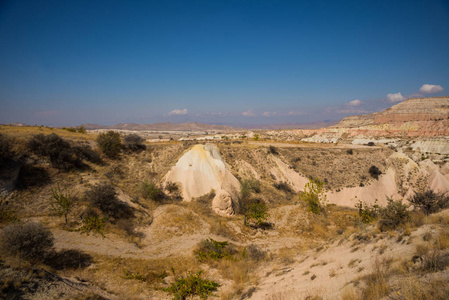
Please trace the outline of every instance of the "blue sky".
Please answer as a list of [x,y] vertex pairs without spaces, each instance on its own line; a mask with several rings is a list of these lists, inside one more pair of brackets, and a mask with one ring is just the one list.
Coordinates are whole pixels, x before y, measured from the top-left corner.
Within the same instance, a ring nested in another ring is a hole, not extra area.
[[88,122],[109,125],[126,122],[143,123],[166,122],[198,122],[244,126],[287,123],[300,123],[340,119],[345,116],[382,110],[409,97],[449,95],[449,2],[445,0],[413,1],[122,1],[0,1],[0,123],[18,122],[56,126],[73,126]]

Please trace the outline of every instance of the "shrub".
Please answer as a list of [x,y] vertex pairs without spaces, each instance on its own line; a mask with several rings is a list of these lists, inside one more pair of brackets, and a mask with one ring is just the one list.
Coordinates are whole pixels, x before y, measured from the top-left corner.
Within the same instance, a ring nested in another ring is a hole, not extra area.
[[43,261],[49,250],[51,250],[54,244],[53,234],[40,223],[26,223],[24,224],[10,224],[3,229],[0,246],[1,245],[3,251],[12,256],[16,256],[22,259],[33,261]]
[[324,206],[325,206],[327,201],[327,197],[324,192],[324,186],[323,188],[324,183],[319,180],[309,179],[309,183],[306,184],[303,192],[301,193],[300,198],[301,200],[306,202],[310,211],[316,214],[319,214]]
[[200,262],[202,262],[208,259],[217,260],[224,258],[232,258],[233,250],[229,246],[227,241],[220,242],[210,238],[200,242],[197,250],[194,252]]
[[81,233],[85,233],[89,234],[92,231],[96,232],[100,234],[104,237],[104,233],[103,233],[105,225],[106,225],[107,218],[105,217],[100,217],[98,213],[91,209],[88,209],[84,215],[83,218],[83,226],[77,230],[81,232]]
[[0,204],[0,224],[5,223],[11,223],[18,220],[14,212],[4,205]]
[[376,166],[372,165],[369,169],[368,171],[371,176],[372,177],[376,179],[378,179],[379,175],[383,174],[382,173]]
[[113,159],[118,157],[120,153],[121,147],[121,141],[119,133],[113,131],[109,131],[106,133],[100,133],[97,138],[97,143],[103,153],[108,157]]
[[349,149],[345,152],[349,155],[353,155],[353,149]]
[[11,144],[8,138],[0,133],[0,165],[12,156],[11,149]]
[[250,220],[254,221],[257,227],[264,227],[265,222],[269,216],[268,211],[268,209],[264,201],[260,199],[247,199],[243,204],[242,211],[245,217],[244,222],[246,226],[247,220],[252,221]]
[[270,145],[268,151],[270,154],[277,155],[279,154],[278,149],[274,146]]
[[124,146],[129,149],[134,151],[139,150],[145,150],[146,148],[144,144],[143,143],[144,139],[138,135],[136,134],[129,134],[124,137]]
[[429,191],[416,193],[415,195],[410,197],[408,201],[414,205],[415,209],[418,209],[424,213],[428,215],[449,207],[449,196],[444,193],[436,193],[431,190],[427,190]]
[[260,139],[260,135],[256,133],[254,136],[254,141],[258,141]]
[[401,201],[395,201],[391,199],[388,199],[388,205],[384,208],[380,209],[380,213],[381,219],[379,223],[379,227],[381,231],[396,229],[400,225],[405,224],[410,218],[410,214],[408,210],[408,206],[401,203]]
[[68,220],[68,215],[72,210],[75,205],[75,200],[72,196],[68,191],[62,191],[60,187],[58,186],[50,191],[53,193],[50,199],[50,205],[57,215],[61,217],[64,216],[65,220],[66,225]]
[[172,298],[175,300],[180,300],[197,295],[202,299],[208,299],[206,298],[213,293],[221,285],[213,281],[201,278],[202,270],[195,274],[190,274],[184,278],[185,277],[180,276],[176,276],[174,269],[172,269],[173,275],[175,277],[175,281],[167,288],[163,288],[164,291],[172,293],[174,297]]
[[74,168],[78,168],[83,166],[81,160],[71,147],[70,143],[65,140],[53,132],[52,134],[48,135],[39,134],[32,137],[28,142],[28,148],[33,152],[38,155],[46,157],[49,159],[52,166],[62,171],[68,171]]
[[379,212],[379,205],[377,205],[377,198],[374,205],[369,205],[364,202],[360,201],[355,206],[356,209],[358,209],[359,216],[360,216],[363,223],[369,223],[373,221],[378,218]]
[[373,142],[369,142],[365,145],[370,146],[375,146],[375,143]]
[[140,188],[141,194],[143,198],[152,200],[157,202],[161,202],[165,197],[165,195],[162,190],[161,188],[160,188],[155,184],[151,182],[146,182],[146,181],[141,183]]
[[130,218],[134,216],[133,212],[131,207],[122,202],[117,198],[117,194],[114,187],[108,184],[101,184],[92,187],[86,191],[84,196],[86,200],[90,201],[93,206],[101,210],[105,214],[111,218],[118,219],[125,218]]

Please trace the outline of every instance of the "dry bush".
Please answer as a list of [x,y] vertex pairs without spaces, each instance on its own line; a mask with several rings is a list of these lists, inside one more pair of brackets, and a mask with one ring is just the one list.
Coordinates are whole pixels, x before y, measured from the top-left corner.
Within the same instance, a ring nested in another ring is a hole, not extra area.
[[87,190],[84,195],[85,200],[89,201],[93,206],[98,208],[110,218],[119,219],[126,219],[134,217],[133,209],[126,204],[122,202],[117,198],[117,194],[114,187],[111,185],[104,183],[105,184],[96,185]]
[[408,201],[413,204],[414,207],[427,215],[432,214],[430,213],[435,213],[441,210],[449,207],[449,195],[446,193],[436,193],[431,190],[424,192],[419,192],[409,198]]
[[53,248],[54,242],[54,238],[51,232],[40,223],[26,223],[24,224],[11,224],[5,227],[2,232],[0,245],[3,252],[11,256],[30,261],[43,261],[49,252]]
[[133,151],[141,150],[145,150],[146,148],[144,144],[143,145],[144,140],[143,138],[136,134],[129,134],[124,137],[124,146],[128,149],[132,150]]
[[139,190],[140,189],[141,196],[145,199],[151,200],[157,202],[162,202],[166,197],[162,189],[152,182],[147,182],[145,181],[140,184]]

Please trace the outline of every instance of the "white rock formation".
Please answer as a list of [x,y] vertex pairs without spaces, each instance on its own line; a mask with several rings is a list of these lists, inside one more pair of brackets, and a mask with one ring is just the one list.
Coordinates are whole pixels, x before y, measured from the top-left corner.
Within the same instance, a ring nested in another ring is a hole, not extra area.
[[190,201],[195,197],[199,197],[208,193],[213,189],[216,195],[212,202],[212,208],[214,212],[223,215],[233,215],[239,211],[238,197],[240,189],[240,183],[232,174],[223,160],[216,146],[211,144],[204,145],[195,145],[179,159],[175,166],[165,175],[165,183],[170,182],[178,182],[181,186],[181,190],[184,201]]

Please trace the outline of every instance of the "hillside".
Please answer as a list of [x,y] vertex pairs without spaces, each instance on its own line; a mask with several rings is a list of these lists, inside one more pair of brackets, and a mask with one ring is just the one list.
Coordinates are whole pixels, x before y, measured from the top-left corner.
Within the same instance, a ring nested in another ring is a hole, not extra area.
[[[375,117],[370,125],[350,128],[328,128],[317,130],[285,130],[216,135],[208,142],[195,139],[183,141],[161,139],[154,142],[134,138],[129,142],[126,130],[116,135],[122,142],[115,155],[108,155],[97,141],[98,134],[73,132],[55,128],[0,126],[0,294],[8,299],[151,299],[194,298],[188,291],[208,291],[201,295],[212,299],[447,299],[449,295],[449,167],[448,136],[428,137],[401,135],[372,136]],[[429,113],[417,121],[416,110],[403,122],[440,122],[433,111],[444,111],[444,107],[419,109]],[[70,211],[61,213],[56,200],[72,199]],[[383,113],[405,114],[408,108],[394,107]],[[37,247],[43,240],[52,245],[42,248]],[[191,132],[186,132],[182,137],[188,139]],[[391,122],[381,126],[397,126]]]

